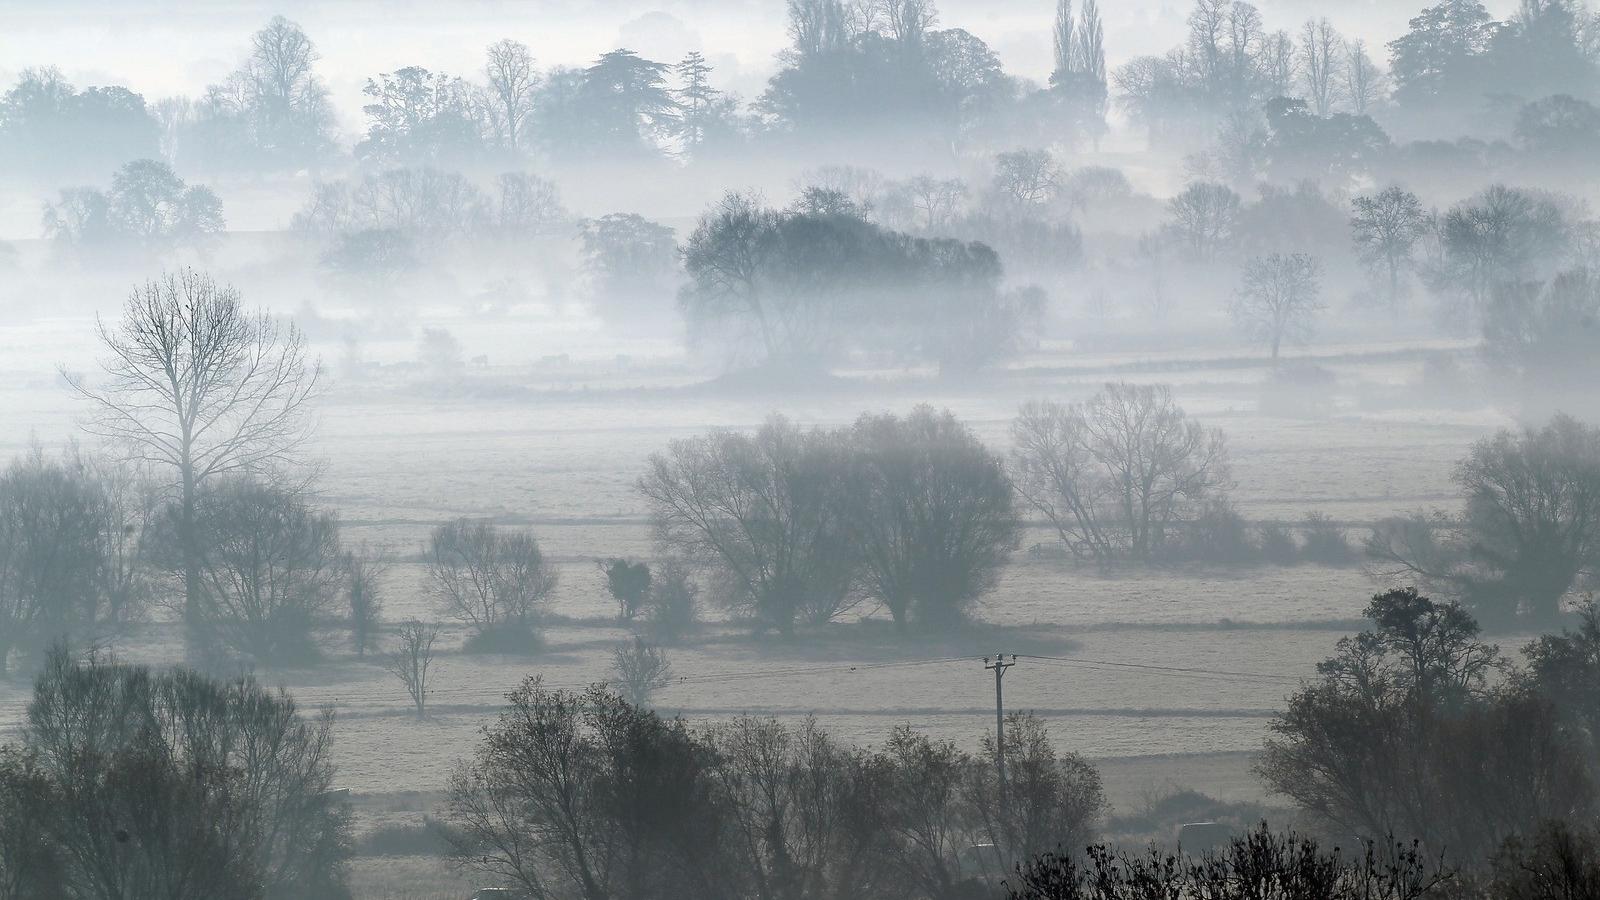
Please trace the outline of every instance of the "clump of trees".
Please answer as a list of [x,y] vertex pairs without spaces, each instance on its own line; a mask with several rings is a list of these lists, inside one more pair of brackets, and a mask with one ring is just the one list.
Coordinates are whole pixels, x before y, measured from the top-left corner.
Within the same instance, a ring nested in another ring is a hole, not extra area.
[[424,551],[429,586],[444,613],[473,629],[465,649],[476,652],[529,653],[538,648],[539,613],[559,583],[554,567],[544,555],[532,533],[525,530],[507,531],[489,522],[461,519],[434,527]]
[[[1039,720],[1020,714],[1008,719],[1008,746],[1017,747],[1005,802],[996,802],[992,757],[975,757],[902,726],[880,749],[856,750],[841,745],[811,722],[789,727],[773,720],[743,717],[701,729],[656,715],[599,688],[581,694],[549,689],[531,678],[509,696],[510,706],[490,728],[474,756],[451,780],[451,814],[458,860],[539,900],[585,891],[597,896],[727,897],[904,896],[908,887],[923,896],[955,896],[1001,874],[1011,861],[1046,848],[1086,844],[1106,806],[1098,775],[1085,760],[1053,750]],[[974,844],[994,845],[988,870],[972,871],[957,855]]]
[[80,663],[58,650],[39,674],[18,743],[0,747],[0,885],[14,897],[167,897],[188,900],[219,896],[327,900],[348,898],[343,862],[349,856],[348,811],[333,789],[331,712],[308,722],[286,694],[267,690],[250,679],[214,680],[188,670],[155,671],[92,657]]
[[1152,559],[1202,514],[1206,500],[1225,495],[1230,486],[1226,443],[1220,431],[1208,430],[1188,417],[1167,387],[1114,383],[1086,402],[1071,404],[1048,402],[1027,404],[1012,425],[1012,479],[1021,497],[1049,521],[1070,553],[1078,559]]
[[221,83],[210,85],[200,98],[173,97],[156,105],[169,158],[185,166],[212,172],[229,171],[293,172],[304,169],[314,170],[330,162],[337,151],[336,120],[325,83],[314,71],[319,56],[313,42],[298,24],[278,15],[251,36],[249,54],[243,63]]
[[1458,517],[1420,512],[1379,522],[1367,540],[1367,553],[1379,577],[1417,581],[1431,589],[1459,599],[1482,619],[1500,626],[1521,617],[1540,624],[1556,621],[1567,598],[1595,575],[1600,564],[1600,430],[1567,416],[1557,416],[1542,427],[1502,432],[1476,443],[1457,465],[1453,479],[1465,496],[1465,506]]
[[181,246],[202,248],[225,228],[221,199],[208,187],[187,184],[165,163],[152,159],[131,160],[115,172],[109,190],[86,187],[62,189],[56,201],[45,204],[42,223],[46,236],[65,249],[81,251],[121,250],[158,253]]
[[160,125],[142,96],[121,86],[91,87],[79,91],[54,67],[23,69],[16,82],[0,99],[0,162],[7,172],[39,179],[99,177],[130,161],[161,156]]
[[809,192],[803,206],[783,211],[766,208],[754,196],[730,195],[701,218],[683,250],[687,278],[679,297],[694,333],[704,335],[721,326],[759,350],[758,364],[815,367],[851,349],[934,362],[944,371],[968,371],[1002,359],[1021,348],[1042,307],[1037,292],[1002,289],[1000,258],[987,245],[942,238],[915,238],[874,225],[847,196],[820,190]]
[[863,416],[852,429],[806,431],[776,416],[752,435],[723,433],[675,442],[665,453],[655,455],[638,488],[650,505],[657,541],[664,549],[712,573],[719,600],[761,626],[790,635],[798,623],[826,624],[864,599],[883,605],[898,625],[947,626],[961,620],[990,587],[1016,542],[1017,526],[1011,493],[1001,461],[949,414],[922,407],[907,416]]
[[1259,771],[1270,786],[1330,828],[1367,837],[1388,835],[1448,850],[1456,861],[1486,861],[1511,836],[1533,837],[1547,821],[1593,821],[1597,799],[1595,688],[1600,652],[1600,615],[1592,604],[1584,609],[1579,630],[1544,637],[1524,648],[1527,665],[1518,669],[1479,636],[1479,624],[1456,602],[1436,602],[1408,588],[1377,595],[1364,612],[1374,627],[1341,641],[1334,656],[1318,665],[1319,678],[1297,691],[1274,722]]

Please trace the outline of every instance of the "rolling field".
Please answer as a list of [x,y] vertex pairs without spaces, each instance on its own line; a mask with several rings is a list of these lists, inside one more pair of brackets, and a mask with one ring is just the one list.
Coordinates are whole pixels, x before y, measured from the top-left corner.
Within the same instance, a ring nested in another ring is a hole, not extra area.
[[[1438,409],[1407,403],[1422,369],[1417,346],[1323,348],[1339,381],[1332,413],[1314,418],[1275,418],[1257,412],[1260,365],[1221,357],[1159,359],[1048,350],[981,383],[966,384],[870,374],[796,394],[674,386],[676,376],[639,373],[552,384],[510,367],[471,374],[465,387],[444,393],[409,387],[404,375],[335,386],[323,403],[312,455],[321,462],[320,501],[340,512],[348,542],[364,542],[388,555],[386,619],[435,616],[416,556],[431,525],[461,515],[531,527],[561,570],[545,652],[533,659],[461,655],[462,629],[447,629],[429,720],[415,722],[400,687],[372,661],[359,661],[331,634],[328,661],[315,669],[260,671],[263,680],[288,687],[304,706],[336,709],[339,782],[361,796],[362,828],[394,817],[416,819],[433,802],[513,685],[534,674],[553,685],[577,688],[605,678],[612,649],[623,639],[594,559],[653,554],[646,511],[631,487],[649,455],[673,440],[717,428],[752,428],[775,409],[804,424],[838,425],[866,410],[904,410],[922,401],[951,409],[996,449],[1008,446],[1007,426],[1019,402],[1034,398],[1076,399],[1112,378],[1170,383],[1190,413],[1228,433],[1238,506],[1247,518],[1297,522],[1318,509],[1349,525],[1353,539],[1377,516],[1451,502],[1450,467],[1470,442],[1509,422],[1491,407]],[[1100,760],[1112,801],[1125,811],[1167,786],[1191,787],[1231,801],[1263,799],[1248,766],[1285,694],[1350,630],[1376,585],[1359,567],[1166,568],[1104,572],[1027,550],[1053,537],[1035,524],[973,626],[957,636],[899,638],[869,608],[802,642],[753,637],[711,608],[703,632],[670,652],[677,682],[659,692],[657,706],[696,721],[747,713],[793,718],[809,716],[850,741],[875,744],[902,723],[974,748],[993,721],[993,685],[976,658],[997,651],[1026,655],[1005,681],[1008,708],[1034,710],[1047,719],[1060,746]],[[0,451],[71,433],[71,400],[47,375],[30,366],[0,394],[9,422]],[[177,662],[176,630],[158,617],[119,642],[117,652],[130,661]],[[14,728],[24,713],[27,684],[0,681],[0,735]],[[398,870],[369,866],[368,896],[429,895],[386,887]],[[461,886],[439,874],[441,894]]]

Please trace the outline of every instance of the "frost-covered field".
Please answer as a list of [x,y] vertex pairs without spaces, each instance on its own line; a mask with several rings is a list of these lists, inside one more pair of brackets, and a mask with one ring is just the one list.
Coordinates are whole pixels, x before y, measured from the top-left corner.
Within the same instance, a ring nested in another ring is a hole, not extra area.
[[[475,370],[454,388],[424,387],[416,373],[392,366],[333,382],[310,453],[319,463],[321,501],[340,512],[346,537],[389,555],[386,618],[436,615],[415,559],[430,526],[455,516],[484,516],[533,529],[562,572],[544,654],[530,659],[461,655],[462,630],[448,629],[429,720],[416,722],[398,685],[372,662],[358,660],[330,633],[328,661],[316,669],[260,671],[261,679],[288,687],[304,706],[336,709],[339,780],[362,796],[362,824],[417,820],[517,682],[536,674],[552,685],[579,688],[605,677],[611,651],[628,633],[614,625],[595,558],[653,554],[645,509],[632,488],[648,457],[672,440],[715,428],[750,429],[774,411],[806,424],[841,425],[865,410],[901,410],[922,402],[950,408],[998,450],[1008,446],[1008,421],[1025,399],[1080,399],[1111,378],[1170,383],[1190,413],[1228,433],[1238,507],[1248,518],[1297,522],[1316,509],[1350,525],[1353,540],[1377,516],[1451,502],[1450,468],[1470,442],[1509,422],[1486,402],[1436,409],[1421,398],[1422,345],[1320,348],[1339,381],[1331,413],[1303,419],[1259,413],[1260,365],[1216,352],[1097,355],[1054,347],[980,383],[947,383],[900,373],[865,373],[798,392],[696,385],[704,377],[674,366],[560,363]],[[1285,694],[1349,631],[1375,585],[1359,568],[1191,566],[1105,573],[1027,550],[1053,538],[1035,525],[969,632],[945,637],[898,638],[866,608],[820,636],[793,643],[753,637],[715,611],[701,635],[671,652],[678,681],[660,692],[659,708],[698,721],[744,713],[815,718],[846,739],[874,744],[902,722],[974,748],[993,721],[993,684],[975,657],[1001,650],[1029,655],[1006,677],[1007,704],[1046,716],[1060,746],[1100,759],[1113,802],[1125,810],[1166,786],[1188,786],[1231,800],[1261,796],[1247,768]],[[72,433],[71,400],[36,359],[81,352],[82,322],[37,321],[32,332],[0,332],[17,370],[0,391],[0,453],[19,453],[34,437],[50,447]],[[357,879],[375,896],[458,892],[461,885],[433,869],[411,875],[363,861]],[[158,620],[125,637],[115,649],[128,660],[177,662],[176,630]],[[24,713],[27,684],[0,681],[0,733],[14,728]]]

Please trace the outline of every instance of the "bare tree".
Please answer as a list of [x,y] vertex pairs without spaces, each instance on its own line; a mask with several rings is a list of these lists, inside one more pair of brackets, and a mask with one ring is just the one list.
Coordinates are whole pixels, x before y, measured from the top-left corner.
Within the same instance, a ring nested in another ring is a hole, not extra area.
[[1230,487],[1225,440],[1219,430],[1207,430],[1187,417],[1166,386],[1109,384],[1099,395],[1082,404],[1035,403],[1026,405],[1013,423],[1013,482],[1021,496],[1049,519],[1068,548],[1077,556],[1104,559],[1124,555],[1144,560],[1163,547],[1169,530],[1198,516],[1203,502]]
[[396,649],[385,655],[382,663],[385,670],[399,680],[414,704],[416,718],[422,719],[426,714],[426,704],[430,689],[434,652],[433,647],[440,633],[440,626],[436,623],[425,623],[415,618],[401,624],[398,630],[398,639]]
[[1332,113],[1342,81],[1343,68],[1345,63],[1343,39],[1326,17],[1307,21],[1302,28],[1300,44],[1300,71],[1307,97],[1316,116],[1327,117]]
[[922,406],[904,418],[888,414],[861,416],[847,436],[851,487],[846,498],[847,522],[863,557],[862,578],[868,592],[887,607],[898,627],[905,627],[913,617],[926,625],[947,626],[960,622],[970,606],[993,587],[1018,538],[1012,491],[1001,460],[949,413]]
[[291,663],[309,661],[321,654],[314,637],[315,624],[336,607],[344,572],[337,517],[309,506],[300,489],[247,476],[234,476],[209,483],[198,498],[195,518],[201,562],[199,573],[205,599],[202,613],[206,631],[226,646],[264,663]]
[[1211,262],[1232,238],[1241,206],[1240,196],[1225,185],[1213,182],[1196,182],[1189,185],[1169,202],[1169,211],[1173,220],[1170,227],[1191,258],[1201,262]]
[[1362,258],[1367,264],[1384,272],[1386,276],[1388,299],[1392,310],[1397,310],[1404,285],[1402,279],[1412,267],[1415,247],[1431,226],[1430,219],[1416,195],[1398,186],[1392,186],[1374,196],[1362,196],[1354,199],[1351,223],[1353,239]]
[[995,158],[995,172],[992,185],[995,193],[1004,203],[1015,208],[1026,209],[1041,206],[1053,198],[1058,188],[1062,173],[1052,154],[1046,149],[1024,149],[998,154]]
[[817,623],[829,621],[849,605],[856,557],[842,518],[842,491],[836,441],[826,433],[801,429],[776,415],[753,435],[723,433],[674,442],[666,453],[655,455],[637,488],[649,503],[658,544],[714,572],[725,603],[763,626],[789,635],[800,617]]
[[36,826],[61,850],[65,896],[112,898],[153,897],[195,900],[220,896],[276,899],[348,897],[343,862],[348,853],[348,810],[332,790],[332,713],[305,717],[285,692],[266,689],[249,677],[218,681],[185,669],[158,671],[93,658],[77,664],[65,652],[54,652],[36,683],[21,741],[52,790],[51,810]]
[[426,566],[431,589],[447,614],[468,624],[482,636],[506,626],[526,632],[534,626],[538,610],[554,592],[558,575],[544,556],[534,536],[528,531],[502,532],[492,523],[462,519],[435,527],[425,550]]
[[172,468],[180,492],[179,535],[183,555],[184,617],[192,647],[202,639],[203,598],[195,517],[199,489],[211,478],[232,473],[258,471],[287,463],[310,434],[309,408],[319,389],[321,363],[307,364],[304,337],[291,325],[285,327],[265,313],[247,313],[234,289],[217,285],[208,275],[191,270],[147,283],[129,297],[121,325],[114,329],[100,321],[97,332],[108,354],[103,384],[62,371],[70,386],[93,407],[86,428],[95,435],[124,444],[131,458]]
[[1369,115],[1383,98],[1386,90],[1386,77],[1369,55],[1364,40],[1355,39],[1346,42],[1343,68],[1343,93],[1350,106],[1351,112],[1358,116]]
[[1320,299],[1321,262],[1305,253],[1275,254],[1255,258],[1246,263],[1241,286],[1229,309],[1238,326],[1252,336],[1269,344],[1274,366],[1278,362],[1281,345],[1286,341],[1301,341],[1311,334],[1315,315],[1325,308]]
[[655,692],[671,683],[673,677],[672,668],[665,649],[646,645],[642,638],[636,636],[631,643],[615,648],[612,653],[611,677],[624,699],[638,707],[649,707]]
[[946,225],[955,217],[966,194],[966,186],[960,179],[939,179],[926,175],[920,175],[906,182],[904,188],[915,211],[920,214],[921,220],[919,224],[924,231],[934,231]]
[[488,118],[496,138],[509,153],[516,156],[522,149],[522,139],[533,113],[539,82],[533,59],[527,45],[506,38],[491,45],[486,50],[485,74],[488,84]]

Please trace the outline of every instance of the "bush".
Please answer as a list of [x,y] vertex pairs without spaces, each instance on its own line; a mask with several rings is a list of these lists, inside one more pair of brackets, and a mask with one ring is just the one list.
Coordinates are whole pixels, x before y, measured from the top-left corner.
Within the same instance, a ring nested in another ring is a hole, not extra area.
[[1263,560],[1274,565],[1291,565],[1299,560],[1300,548],[1294,537],[1286,527],[1279,523],[1263,523],[1257,526],[1259,551]]
[[533,656],[544,648],[543,636],[529,624],[518,622],[507,622],[484,627],[471,634],[463,644],[463,652],[472,655],[495,654],[523,656]]
[[451,851],[451,837],[455,830],[447,823],[425,815],[420,824],[393,823],[379,826],[363,834],[355,843],[355,855],[366,856],[447,856]]
[[1345,530],[1322,512],[1313,512],[1308,514],[1302,533],[1304,542],[1301,553],[1307,561],[1325,565],[1335,566],[1348,564],[1355,558]]
[[1223,564],[1243,564],[1253,561],[1257,555],[1257,549],[1250,540],[1248,527],[1244,518],[1227,498],[1215,498],[1205,503],[1200,513],[1186,532],[1183,551],[1188,558],[1198,561]]
[[651,585],[647,602],[649,629],[658,641],[673,643],[698,627],[698,599],[700,588],[683,565],[672,559],[659,564]]

